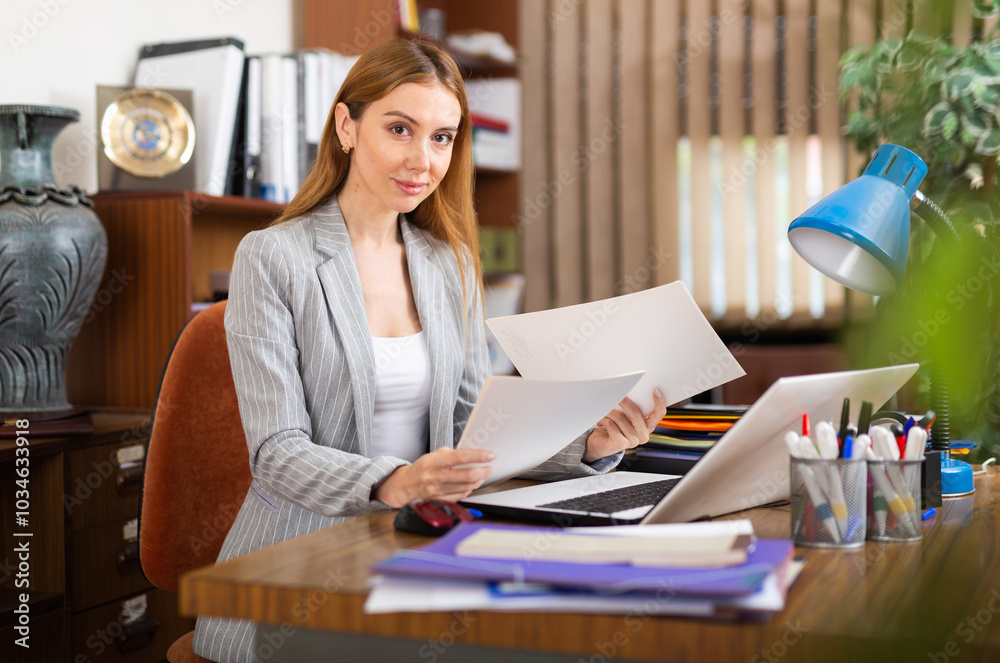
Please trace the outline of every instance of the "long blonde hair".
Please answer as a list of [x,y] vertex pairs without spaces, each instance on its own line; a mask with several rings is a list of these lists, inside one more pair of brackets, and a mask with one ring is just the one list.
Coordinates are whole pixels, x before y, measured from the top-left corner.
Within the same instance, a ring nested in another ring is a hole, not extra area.
[[[465,297],[466,267],[472,267],[478,292],[481,288],[478,229],[473,201],[473,166],[470,115],[462,76],[454,60],[432,41],[418,37],[400,37],[371,48],[363,54],[349,72],[328,115],[315,162],[297,194],[274,224],[285,222],[313,210],[341,191],[347,177],[352,157],[342,151],[333,110],[340,101],[346,105],[353,120],[358,121],[370,105],[404,83],[441,83],[455,95],[461,107],[461,119],[455,136],[450,167],[436,189],[406,217],[417,226],[450,245],[458,262]],[[463,249],[469,253],[463,257]]]

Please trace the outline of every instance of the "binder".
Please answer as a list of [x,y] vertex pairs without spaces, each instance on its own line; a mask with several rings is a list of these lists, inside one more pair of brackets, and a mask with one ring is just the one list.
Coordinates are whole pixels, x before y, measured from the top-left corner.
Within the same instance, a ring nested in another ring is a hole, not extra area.
[[261,138],[262,68],[260,56],[251,56],[247,58],[246,77],[246,108],[244,132],[245,136],[244,153],[244,184],[243,197],[262,198],[261,189],[260,161],[261,157]]
[[260,193],[261,197],[272,202],[284,202],[284,198],[282,132],[282,86],[283,56],[276,54],[261,55],[262,70],[261,97],[261,140],[260,171]]
[[192,89],[194,102],[194,121],[197,137],[193,158],[195,169],[195,189],[208,194],[220,196],[225,193],[227,178],[233,162],[233,144],[243,77],[245,55],[243,42],[231,36],[206,40],[145,45],[141,48],[133,84],[140,87]]

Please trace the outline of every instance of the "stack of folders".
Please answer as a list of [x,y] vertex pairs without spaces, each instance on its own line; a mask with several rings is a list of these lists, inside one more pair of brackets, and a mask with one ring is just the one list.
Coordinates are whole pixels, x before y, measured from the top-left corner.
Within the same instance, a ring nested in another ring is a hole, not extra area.
[[623,614],[634,613],[732,618],[761,617],[783,609],[788,588],[801,567],[792,561],[793,544],[788,540],[757,540],[749,520],[683,524],[581,528],[524,527],[476,522],[461,524],[440,539],[419,549],[401,550],[373,566],[373,587],[364,608],[369,613],[478,609]]
[[648,442],[638,447],[628,469],[673,474],[684,474],[725,434],[746,410],[746,406],[689,405],[668,408],[666,414],[651,434]]
[[293,198],[315,160],[323,129],[337,94],[357,58],[325,50],[306,50],[288,54],[270,54],[248,57],[246,72],[245,156],[244,162],[248,183],[241,193],[248,197],[257,197],[279,203],[287,203]]

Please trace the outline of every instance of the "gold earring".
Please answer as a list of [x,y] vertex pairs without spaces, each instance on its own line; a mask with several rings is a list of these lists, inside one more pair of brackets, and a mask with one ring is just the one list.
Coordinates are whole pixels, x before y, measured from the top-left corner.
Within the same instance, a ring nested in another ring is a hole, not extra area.
[[351,147],[345,144],[343,146],[342,144],[342,149],[345,154],[349,154],[350,150],[351,152]]

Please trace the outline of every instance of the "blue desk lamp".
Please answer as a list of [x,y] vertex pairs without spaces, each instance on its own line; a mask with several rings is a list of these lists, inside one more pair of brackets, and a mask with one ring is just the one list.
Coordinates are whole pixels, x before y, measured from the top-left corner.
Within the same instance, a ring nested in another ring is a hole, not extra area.
[[[900,146],[885,143],[878,148],[862,175],[830,194],[793,221],[788,230],[789,241],[798,253],[820,272],[851,289],[878,296],[890,294],[903,282],[907,260],[911,210],[924,220],[943,241],[959,242],[959,235],[947,215],[917,189],[927,172],[927,166],[916,154]],[[931,448],[942,452],[942,495],[952,496],[973,492],[972,469],[970,464],[950,458],[950,430],[948,392],[943,375],[932,366],[931,406],[938,415],[931,430]]]

